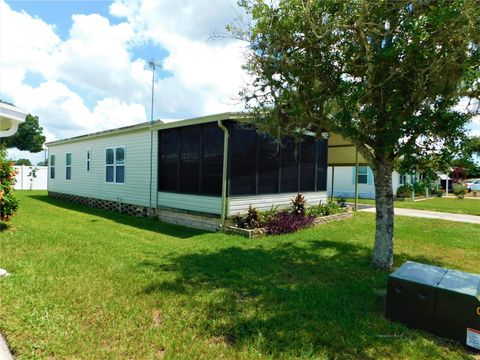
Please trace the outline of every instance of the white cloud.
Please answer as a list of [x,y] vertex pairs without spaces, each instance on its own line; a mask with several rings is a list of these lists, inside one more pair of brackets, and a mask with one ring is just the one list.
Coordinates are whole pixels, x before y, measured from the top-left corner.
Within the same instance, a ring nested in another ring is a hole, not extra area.
[[[192,0],[181,0],[175,3],[169,0],[147,1],[114,1],[110,6],[110,14],[120,19],[120,23],[112,24],[107,18],[97,14],[73,16],[68,38],[63,41],[55,32],[55,26],[26,13],[12,10],[4,1],[0,0],[0,93],[19,106],[38,116],[48,141],[145,121],[150,111],[151,72],[144,60],[140,59],[133,60],[133,48],[148,43],[167,51],[168,55],[160,60],[164,69],[168,71],[169,77],[157,80],[155,92],[155,117],[166,118],[181,118],[204,115],[220,112],[241,110],[243,106],[237,100],[238,92],[245,82],[246,76],[241,67],[243,60],[244,44],[232,39],[222,40],[208,40],[214,32],[221,32],[237,15],[234,0],[209,0],[200,2]],[[26,82],[29,73],[42,75],[35,86]]]
[[234,111],[244,109],[237,99],[239,91],[246,81],[248,75],[241,69],[245,44],[234,39],[220,40],[209,39],[215,32],[224,32],[225,26],[230,23],[237,17],[238,9],[233,0],[213,0],[207,1],[183,0],[179,2],[163,1],[154,1],[140,2],[117,0],[110,7],[111,14],[127,18],[137,34],[137,41],[151,41],[166,50],[169,54],[163,62],[163,67],[171,73],[172,77],[159,81],[157,85],[156,99],[161,115],[170,117],[204,115],[217,112]]
[[[24,76],[26,71],[32,71],[48,77],[54,73],[55,63],[52,59],[55,55],[57,48],[61,41],[54,31],[54,26],[46,23],[40,19],[35,18],[24,12],[18,12],[11,10],[9,6],[0,0],[0,76],[10,71],[23,73]],[[2,81],[0,90],[3,90],[4,85]]]

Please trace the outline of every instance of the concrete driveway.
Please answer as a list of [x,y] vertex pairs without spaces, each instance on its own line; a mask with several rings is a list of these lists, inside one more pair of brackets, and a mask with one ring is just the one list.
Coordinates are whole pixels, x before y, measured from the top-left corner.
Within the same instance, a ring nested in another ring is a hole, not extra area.
[[[452,221],[477,224],[480,224],[480,216],[472,215],[450,213],[433,211],[411,209],[401,208],[394,208],[395,215],[421,218],[425,218],[445,220]],[[359,205],[359,211],[367,212],[371,213],[375,213],[375,207],[371,205],[365,205],[361,209]]]

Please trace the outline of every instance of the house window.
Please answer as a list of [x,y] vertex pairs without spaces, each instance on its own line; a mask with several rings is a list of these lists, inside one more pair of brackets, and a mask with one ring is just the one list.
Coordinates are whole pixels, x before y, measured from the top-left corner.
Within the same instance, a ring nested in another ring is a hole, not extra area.
[[368,182],[368,167],[366,166],[359,166],[358,169],[358,183],[361,184],[367,184]]
[[91,153],[90,149],[87,149],[86,156],[86,171],[88,172],[90,171],[91,159]]
[[125,171],[125,147],[116,147],[114,148],[106,148],[106,182],[113,183],[124,183]]
[[55,155],[50,155],[50,179],[55,179]]
[[72,169],[71,170],[72,160],[72,154],[70,153],[66,153],[66,173],[65,171],[66,176],[66,180],[71,180],[71,179],[72,173],[71,175]]

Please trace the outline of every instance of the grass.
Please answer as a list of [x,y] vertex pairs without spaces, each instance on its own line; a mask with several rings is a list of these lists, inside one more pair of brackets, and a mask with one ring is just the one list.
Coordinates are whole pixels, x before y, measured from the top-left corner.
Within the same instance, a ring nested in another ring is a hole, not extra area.
[[[451,198],[444,198],[433,197],[423,200],[414,202],[409,200],[401,201],[395,201],[395,208],[404,208],[445,212],[456,213],[461,214],[480,215],[480,200],[474,200]],[[371,199],[359,199],[359,204],[375,204],[375,200]],[[346,199],[350,202],[354,202],[354,199]]]
[[[251,359],[465,359],[474,357],[459,345],[388,321],[384,317],[384,298],[377,293],[386,288],[387,273],[369,267],[374,231],[373,214],[358,213],[350,220],[329,224],[288,235],[253,240],[216,233],[209,233],[85,207],[47,198],[44,192],[18,192],[22,207],[8,229],[0,234],[0,266],[14,275],[0,279],[0,326],[17,358],[86,358]],[[399,217],[396,221],[396,251],[395,264],[399,265],[408,259],[475,272],[480,262],[480,225]]]

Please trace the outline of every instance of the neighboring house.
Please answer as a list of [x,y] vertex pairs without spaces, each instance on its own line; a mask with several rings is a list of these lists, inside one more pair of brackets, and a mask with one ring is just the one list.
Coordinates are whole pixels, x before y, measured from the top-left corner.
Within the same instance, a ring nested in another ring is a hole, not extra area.
[[48,166],[14,166],[14,168],[17,172],[16,176],[16,183],[14,187],[15,190],[47,190],[48,174]]
[[[336,166],[334,172],[334,184],[333,189],[335,197],[353,198],[355,195],[355,166]],[[375,198],[375,193],[374,178],[373,173],[370,167],[366,165],[362,165],[358,167],[358,196],[361,198]],[[392,176],[392,184],[394,195],[398,188],[405,181],[405,177],[396,172],[394,172]],[[327,187],[329,196],[331,196],[332,190],[332,167],[329,165],[328,172],[328,183]]]
[[142,216],[157,216],[162,220],[215,231],[226,217],[245,211],[250,204],[261,210],[269,209],[273,206],[289,206],[291,198],[299,192],[304,193],[307,203],[314,204],[327,200],[327,171],[328,141],[306,136],[298,146],[287,139],[281,147],[271,138],[257,133],[254,129],[242,124],[245,116],[235,113],[227,113],[167,123],[156,121],[72,138],[48,143],[49,153],[49,169],[48,190],[50,196]]
[[[334,197],[338,197],[353,198],[355,195],[355,166],[335,166],[334,175],[333,179],[334,183],[333,189]],[[373,172],[369,166],[365,165],[360,165],[358,168],[358,194],[359,198],[370,199],[375,199],[375,189]],[[393,193],[396,194],[398,188],[405,184],[411,184],[422,180],[422,174],[410,175],[403,175],[395,171],[392,173],[392,183]],[[329,165],[328,172],[327,182],[328,196],[332,197],[332,167]],[[450,178],[444,174],[438,173],[437,183],[439,187],[445,188],[445,181]],[[425,194],[417,194],[421,195]]]

